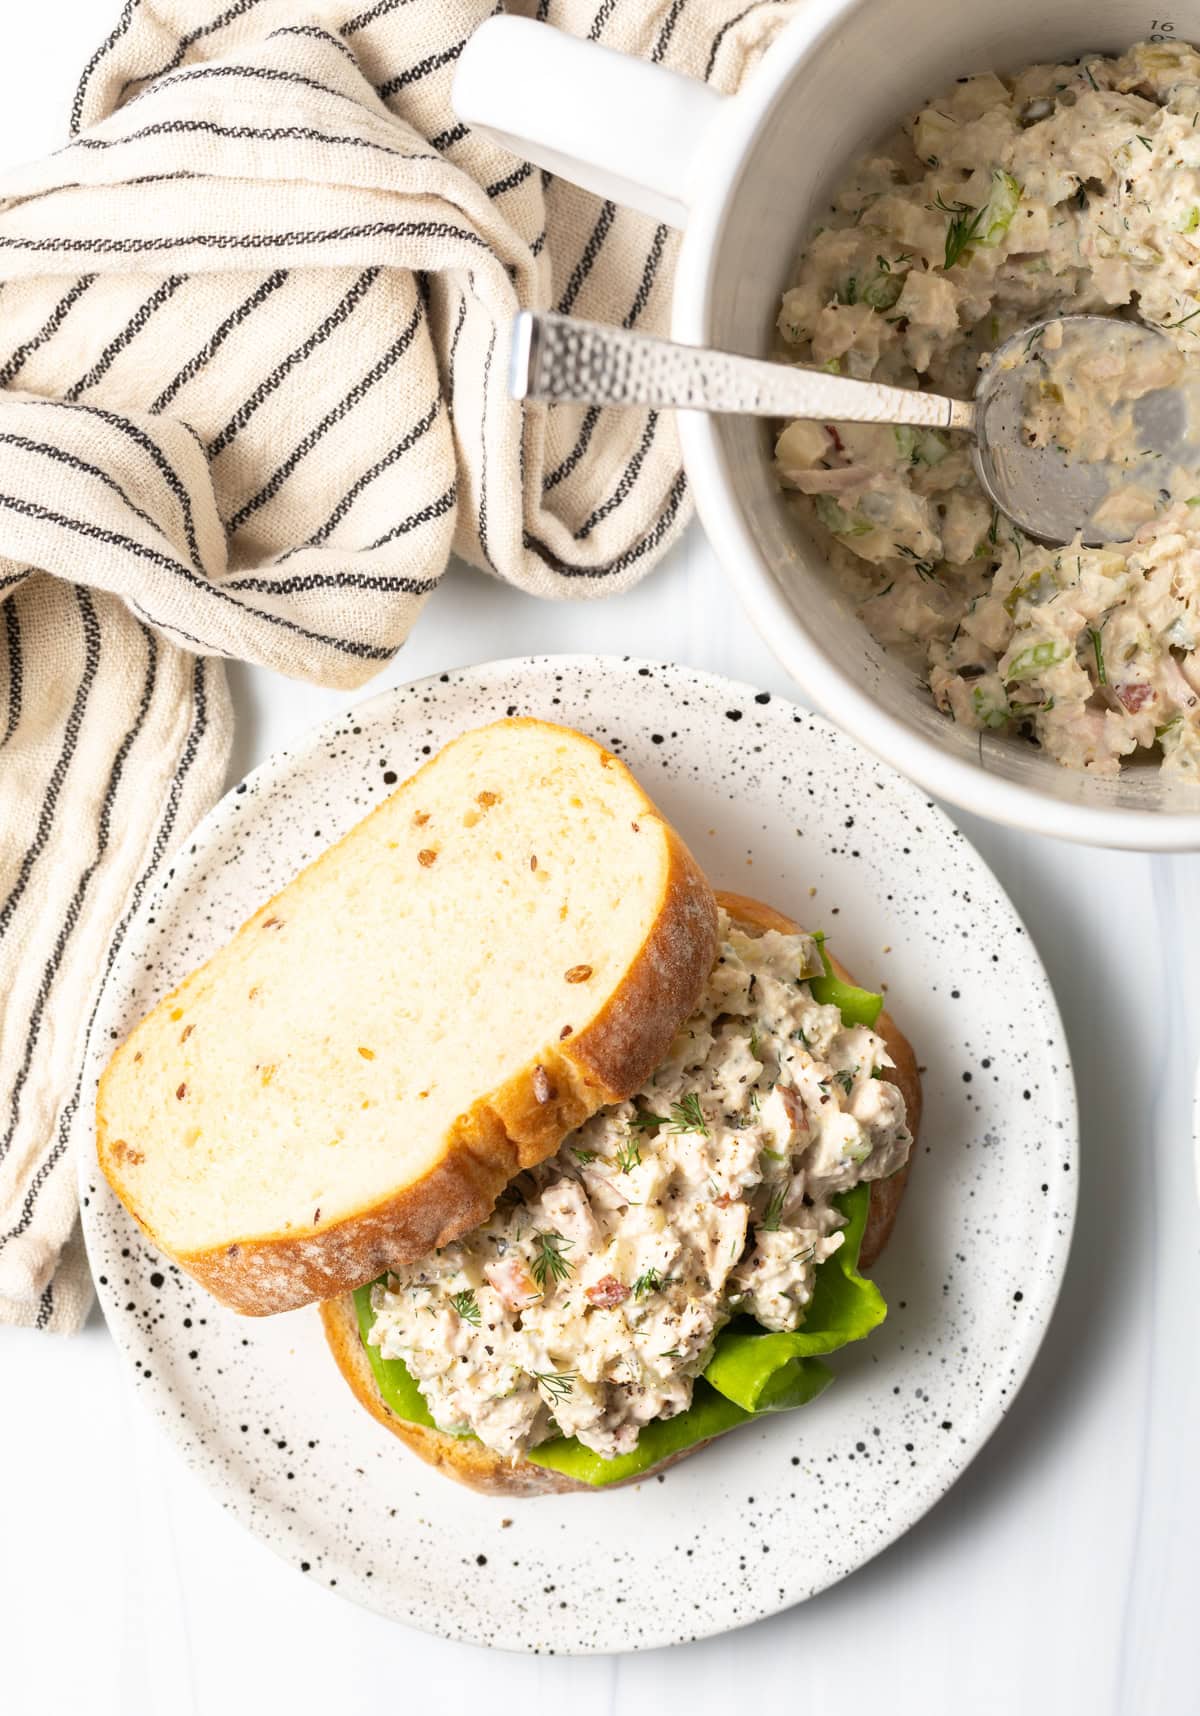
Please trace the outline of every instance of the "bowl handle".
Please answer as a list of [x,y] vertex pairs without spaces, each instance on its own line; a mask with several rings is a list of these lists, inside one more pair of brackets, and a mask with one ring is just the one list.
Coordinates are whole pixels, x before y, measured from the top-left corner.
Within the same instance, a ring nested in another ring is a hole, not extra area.
[[475,31],[458,59],[451,100],[458,118],[521,156],[600,195],[677,227],[684,227],[702,141],[726,100],[700,81],[578,38],[528,18],[494,15]]

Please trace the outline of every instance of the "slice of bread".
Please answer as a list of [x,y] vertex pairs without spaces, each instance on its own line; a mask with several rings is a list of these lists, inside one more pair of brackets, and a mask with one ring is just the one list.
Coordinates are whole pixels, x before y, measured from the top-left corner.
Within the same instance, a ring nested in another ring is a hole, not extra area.
[[[476,1440],[462,1438],[397,1418],[380,1395],[359,1331],[353,1296],[347,1293],[320,1306],[325,1335],[344,1377],[364,1408],[423,1459],[459,1482],[485,1493],[516,1498],[573,1491],[600,1492],[580,1480],[524,1460],[510,1461]],[[860,1266],[866,1271],[877,1259],[891,1234],[909,1176],[912,1156],[892,1177],[872,1184],[867,1224],[860,1252]],[[917,1063],[911,1045],[885,1009],[875,1027],[887,1046],[896,1069],[888,1075],[904,1095],[909,1129],[916,1141],[921,1117],[922,1093]],[[770,929],[795,934],[796,922],[745,895],[718,891],[717,901],[746,933],[761,933]],[[639,1483],[707,1445],[700,1442],[626,1482]],[[831,953],[830,963],[843,981],[855,981]]]
[[99,1084],[97,1150],[108,1181],[154,1243],[233,1309],[256,1315],[282,1311],[356,1287],[388,1266],[415,1260],[482,1221],[514,1173],[546,1157],[597,1108],[634,1093],[663,1058],[677,1029],[695,1007],[716,956],[715,897],[690,853],[618,759],[581,734],[535,720],[508,720],[467,733],[450,744],[248,921],[229,944],[157,1006],[115,1053]]

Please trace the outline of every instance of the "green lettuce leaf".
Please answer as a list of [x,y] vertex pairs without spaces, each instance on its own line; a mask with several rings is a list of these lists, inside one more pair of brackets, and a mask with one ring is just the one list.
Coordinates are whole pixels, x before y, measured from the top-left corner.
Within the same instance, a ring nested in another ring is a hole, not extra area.
[[821,1005],[836,1005],[841,1012],[843,1021],[847,1026],[864,1025],[873,1029],[883,1008],[883,995],[862,989],[839,978],[835,975],[825,950],[823,933],[815,936],[824,969],[824,975],[809,979],[809,989],[814,999]]
[[794,1332],[766,1333],[750,1318],[739,1318],[725,1327],[718,1336],[704,1377],[714,1389],[749,1413],[785,1410],[808,1403],[832,1380],[832,1373],[817,1358],[867,1336],[886,1317],[886,1304],[876,1285],[857,1271],[858,1258],[869,1209],[870,1185],[864,1182],[835,1200],[847,1219],[841,1247],[816,1269],[813,1295],[802,1327]]
[[404,1421],[437,1428],[416,1382],[401,1359],[386,1359],[381,1356],[378,1346],[371,1343],[368,1337],[375,1320],[375,1313],[371,1303],[371,1290],[376,1283],[369,1283],[355,1290],[354,1297],[360,1337],[382,1398],[397,1417]]
[[[857,1262],[869,1206],[870,1187],[862,1184],[835,1200],[847,1220],[842,1247],[816,1269],[813,1295],[803,1329],[791,1334],[763,1332],[747,1317],[721,1331],[703,1378],[697,1381],[689,1409],[673,1418],[656,1420],[642,1429],[634,1451],[608,1460],[581,1444],[577,1438],[555,1438],[527,1452],[527,1460],[600,1487],[640,1475],[674,1454],[719,1435],[756,1416],[806,1405],[834,1380],[832,1371],[817,1358],[868,1334],[886,1315],[886,1303],[873,1283],[858,1273]],[[367,1338],[374,1321],[370,1284],[354,1291],[360,1335],[383,1399],[401,1420],[436,1427],[423,1397],[402,1359],[384,1359]]]
[[671,1456],[744,1423],[754,1416],[707,1386],[702,1378],[695,1383],[692,1402],[687,1410],[673,1418],[656,1420],[641,1429],[636,1448],[627,1454],[608,1459],[581,1444],[577,1438],[556,1438],[529,1451],[525,1456],[530,1462],[559,1471],[596,1487],[612,1484],[640,1475]]

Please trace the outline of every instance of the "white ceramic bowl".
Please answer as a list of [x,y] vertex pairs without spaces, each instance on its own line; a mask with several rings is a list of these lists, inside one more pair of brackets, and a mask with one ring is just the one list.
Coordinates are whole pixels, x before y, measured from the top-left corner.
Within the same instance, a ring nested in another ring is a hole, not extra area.
[[[1200,40],[1200,0],[1182,0],[1166,23],[1126,0],[1007,0],[1004,5],[964,5],[955,0],[808,0],[736,96],[723,100],[702,84],[520,18],[495,18],[482,25],[460,59],[454,98],[458,114],[534,160],[607,196],[686,228],[675,283],[672,331],[676,339],[754,354],[768,353],[778,304],[801,240],[853,156],[910,109],[970,71],[1019,69],[1036,61],[1121,50],[1153,34]],[[940,796],[997,821],[1078,841],[1148,850],[1200,850],[1200,793],[1142,766],[1107,781],[1064,769],[1029,745],[960,728],[938,713],[916,675],[876,646],[775,486],[763,422],[684,412],[679,423],[686,465],[704,528],[753,621],[807,696],[863,744]]]

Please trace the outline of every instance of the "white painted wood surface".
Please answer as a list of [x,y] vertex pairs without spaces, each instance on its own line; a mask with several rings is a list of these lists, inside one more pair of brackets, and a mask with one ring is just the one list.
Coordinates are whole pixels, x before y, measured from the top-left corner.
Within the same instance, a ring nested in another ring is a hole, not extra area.
[[[1046,1710],[1173,1714],[1197,1708],[1191,1632],[1199,1592],[1200,1478],[1193,1448],[1200,1411],[1200,1238],[1190,1129],[1200,1015],[1200,857],[1153,858],[1078,849],[962,820],[1014,898],[1045,959],[1062,1005],[1080,1085],[1083,1131],[1081,1202],[1075,1247],[1058,1313],[1028,1384],[992,1442],[950,1496],[905,1539],[852,1579],[805,1606],[745,1631],[671,1652],[567,1662],[500,1656],[414,1634],[345,1604],[305,1580],[231,1523],[181,1464],[133,1400],[101,1321],[70,1343],[23,1331],[0,1334],[0,1636],[5,1709],[109,1716],[264,1709],[353,1712],[569,1709],[572,1716],[638,1716],[658,1708],[715,1716],[733,1708],[998,1713]],[[371,690],[463,663],[526,653],[585,650],[676,658],[789,694],[784,677],[739,613],[696,529],[647,583],[619,600],[571,607],[536,603],[474,573],[455,571],[433,597],[408,647]],[[16,161],[60,142],[76,73],[112,19],[96,0],[6,9],[0,73],[0,161]],[[347,699],[238,667],[232,673],[240,719],[234,776]]]

